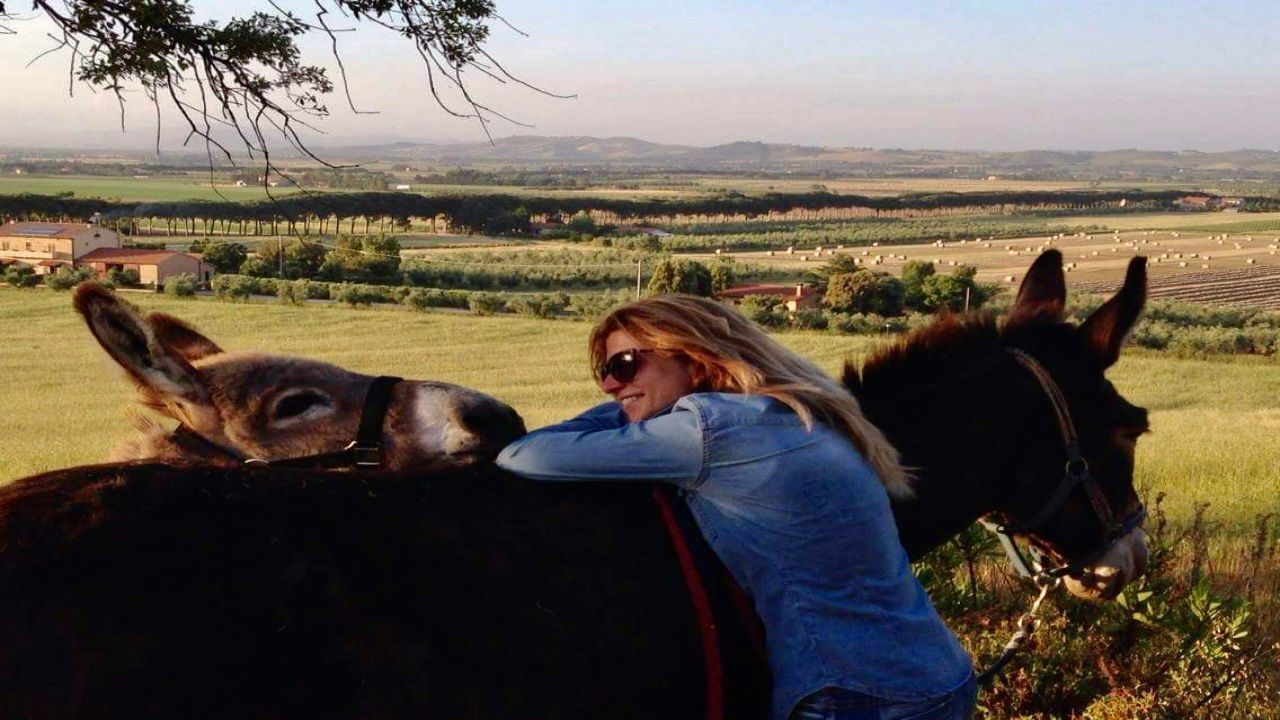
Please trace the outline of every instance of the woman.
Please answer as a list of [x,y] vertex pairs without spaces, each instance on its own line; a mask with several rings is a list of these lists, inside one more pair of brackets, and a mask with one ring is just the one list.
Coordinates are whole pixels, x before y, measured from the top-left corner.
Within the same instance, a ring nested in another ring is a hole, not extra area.
[[970,660],[932,608],[898,540],[886,491],[910,494],[896,451],[862,416],[855,399],[815,365],[790,352],[733,309],[700,297],[669,295],[640,300],[612,310],[589,335],[590,355],[601,389],[615,398],[566,422],[531,433],[502,451],[498,465],[536,480],[656,480],[676,484],[708,542],[751,598],[763,623],[774,682],[772,718],[968,718],[973,711],[975,688]]

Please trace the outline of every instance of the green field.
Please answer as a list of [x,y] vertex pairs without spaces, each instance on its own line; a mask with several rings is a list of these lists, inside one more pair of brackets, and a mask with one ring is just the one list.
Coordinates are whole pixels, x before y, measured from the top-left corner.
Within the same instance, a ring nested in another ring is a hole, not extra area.
[[[146,294],[130,294],[129,298],[149,310],[167,310],[191,321],[228,349],[263,350],[314,357],[364,372],[454,382],[488,392],[512,404],[535,427],[559,420],[601,399],[585,370],[586,323],[444,313],[420,314],[398,309],[353,310],[337,307],[295,307],[173,300]],[[1137,483],[1149,489],[1166,491],[1173,519],[1188,519],[1196,503],[1213,502],[1213,517],[1244,530],[1258,513],[1280,508],[1280,363],[1267,359],[1184,360],[1147,353],[1127,357],[1110,374],[1125,396],[1151,410],[1154,432],[1139,443]],[[130,395],[124,380],[99,349],[70,306],[70,295],[46,290],[22,291],[2,288],[0,296],[0,394],[4,420],[0,422],[0,482],[58,467],[101,460],[114,442],[132,432],[123,411]],[[785,343],[834,372],[847,354],[866,353],[876,339],[813,333],[787,333],[780,336]]]
[[[10,195],[27,193],[48,195],[69,192],[80,198],[99,198],[124,201],[171,201],[191,199],[245,201],[263,200],[269,197],[261,187],[237,187],[221,182],[212,187],[206,178],[151,178],[83,176],[2,176],[0,180],[0,195]],[[289,188],[272,188],[272,194],[278,196],[290,194],[297,191]]]

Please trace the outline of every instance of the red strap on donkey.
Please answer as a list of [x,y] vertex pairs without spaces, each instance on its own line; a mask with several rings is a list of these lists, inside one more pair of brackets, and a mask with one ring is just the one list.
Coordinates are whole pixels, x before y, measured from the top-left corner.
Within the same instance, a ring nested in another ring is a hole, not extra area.
[[720,640],[709,596],[691,550],[681,530],[672,507],[670,498],[673,492],[670,488],[656,486],[652,493],[661,515],[676,554],[683,578],[691,596],[702,645],[706,682],[705,720],[724,720],[724,673],[720,649]]

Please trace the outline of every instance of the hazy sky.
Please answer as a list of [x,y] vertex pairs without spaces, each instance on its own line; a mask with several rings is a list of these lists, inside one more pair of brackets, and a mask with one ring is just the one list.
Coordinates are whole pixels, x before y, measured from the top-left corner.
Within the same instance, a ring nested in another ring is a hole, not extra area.
[[[500,12],[529,38],[495,23],[489,50],[510,69],[542,88],[579,97],[562,101],[516,87],[501,87],[477,77],[473,87],[489,104],[535,127],[493,126],[496,134],[631,136],[658,142],[705,145],[741,140],[881,148],[1022,149],[1280,149],[1280,49],[1268,41],[1280,34],[1280,3],[1269,0],[1126,2],[778,2],[663,0],[628,4],[581,0],[496,0]],[[15,25],[18,35],[0,35],[0,88],[7,108],[0,116],[0,146],[69,144],[114,147],[143,145],[154,135],[154,111],[138,96],[130,105],[127,135],[120,135],[115,99],[80,88],[68,98],[65,56],[51,56],[24,70],[25,63],[51,44],[39,20]],[[409,46],[384,32],[361,31],[342,38],[357,105],[381,114],[354,116],[340,97],[331,98],[325,143],[484,139],[475,124],[447,117],[430,101],[420,61]],[[264,2],[195,0],[198,10],[222,15]],[[327,40],[306,45],[314,62],[327,64]],[[176,123],[166,120],[172,138],[180,139]]]

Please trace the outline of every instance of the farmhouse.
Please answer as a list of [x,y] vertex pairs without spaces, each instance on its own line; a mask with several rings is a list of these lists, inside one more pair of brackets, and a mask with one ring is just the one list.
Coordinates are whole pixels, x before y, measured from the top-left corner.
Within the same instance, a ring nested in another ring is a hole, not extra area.
[[819,305],[820,296],[814,289],[798,284],[793,286],[787,285],[769,285],[757,284],[731,287],[715,294],[714,298],[731,305],[738,305],[745,298],[751,296],[761,296],[776,297],[782,299],[786,308],[792,312],[805,308],[815,307]]
[[113,231],[95,224],[80,223],[12,222],[0,226],[0,261],[16,262],[34,267],[37,273],[48,273],[61,266],[69,266],[77,262],[85,255],[98,249],[119,248],[121,244],[118,234]]
[[1189,211],[1201,211],[1220,210],[1233,211],[1246,205],[1243,197],[1214,197],[1202,195],[1183,196],[1178,201],[1178,209]]
[[138,248],[101,248],[87,254],[78,260],[77,265],[88,265],[101,279],[111,270],[135,270],[142,284],[162,285],[168,277],[181,273],[193,274],[200,282],[207,282],[212,279],[214,272],[212,266],[204,264],[199,256],[173,251]]

